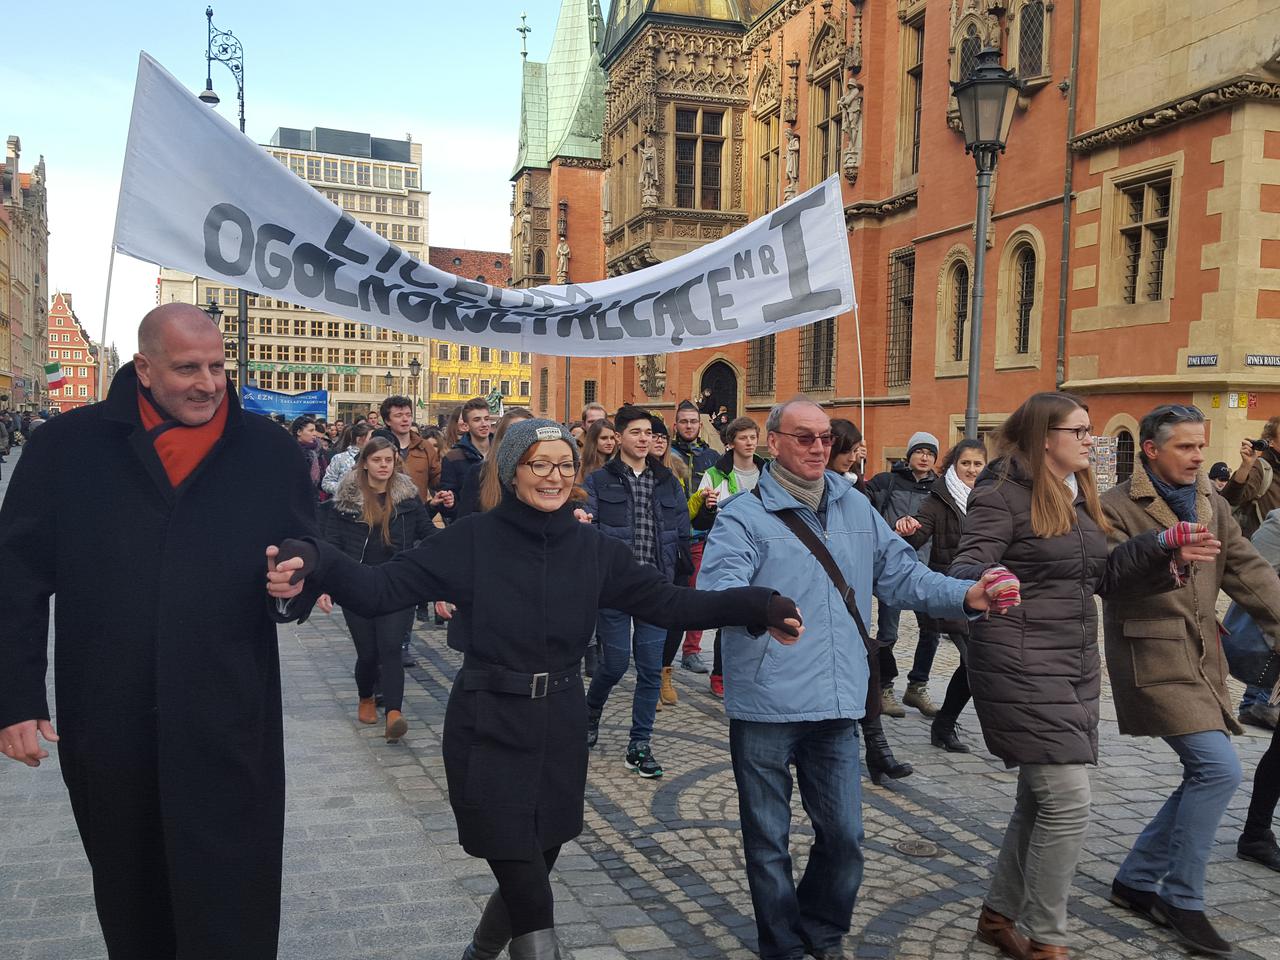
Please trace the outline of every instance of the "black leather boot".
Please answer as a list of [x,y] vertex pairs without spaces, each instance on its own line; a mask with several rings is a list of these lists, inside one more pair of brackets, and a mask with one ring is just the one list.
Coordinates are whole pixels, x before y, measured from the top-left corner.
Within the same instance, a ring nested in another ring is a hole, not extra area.
[[948,752],[969,753],[971,749],[958,736],[956,719],[938,714],[931,723],[931,746],[942,748]]
[[554,927],[529,933],[515,938],[511,941],[509,953],[511,960],[562,960],[558,942]]
[[895,780],[907,777],[913,773],[913,768],[910,764],[897,761],[893,754],[885,736],[880,718],[869,720],[863,718],[860,722],[864,735],[865,759],[870,777],[874,784],[879,785],[885,776]]
[[595,746],[598,740],[601,715],[602,711],[595,711],[588,708],[587,741],[588,748]]
[[487,902],[478,925],[473,934],[473,939],[462,955],[462,960],[496,960],[510,940],[510,924],[507,910],[498,891],[494,891]]

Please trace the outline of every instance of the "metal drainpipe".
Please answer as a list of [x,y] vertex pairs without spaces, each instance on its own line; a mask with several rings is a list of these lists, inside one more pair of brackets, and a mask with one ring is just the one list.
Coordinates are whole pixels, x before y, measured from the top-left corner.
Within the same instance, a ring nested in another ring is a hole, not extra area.
[[1080,44],[1081,0],[1073,0],[1073,19],[1072,50],[1069,80],[1067,126],[1065,161],[1059,292],[1059,300],[1055,386],[1060,389],[1065,380],[1066,340],[1071,239],[1071,206],[1072,202],[1074,161],[1071,143],[1075,135]]

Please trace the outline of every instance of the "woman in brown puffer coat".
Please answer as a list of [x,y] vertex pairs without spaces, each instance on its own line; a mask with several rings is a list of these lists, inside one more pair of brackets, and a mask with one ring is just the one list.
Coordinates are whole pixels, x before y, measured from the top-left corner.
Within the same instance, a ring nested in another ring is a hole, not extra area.
[[[1092,430],[1086,405],[1068,393],[1033,394],[1004,424],[998,437],[998,458],[979,479],[969,504],[963,536],[950,575],[974,579],[995,566],[1007,567],[1021,582],[1021,605],[1004,616],[971,623],[968,647],[969,680],[987,747],[1010,767],[1019,767],[1016,804],[978,925],[978,937],[1012,956],[1043,960],[1068,956],[1066,925],[1068,894],[1089,819],[1090,789],[1087,765],[1096,763],[1100,671],[1095,594],[1150,593],[1175,588],[1170,556],[1155,531],[1134,538],[1108,552],[1107,529],[1090,464]],[[1016,929],[1015,922],[1026,928],[1030,940]]]

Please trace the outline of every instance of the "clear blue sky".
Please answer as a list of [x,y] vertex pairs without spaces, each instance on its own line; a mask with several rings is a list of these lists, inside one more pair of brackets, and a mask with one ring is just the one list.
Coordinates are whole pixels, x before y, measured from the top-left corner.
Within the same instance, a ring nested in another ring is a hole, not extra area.
[[[520,81],[520,13],[529,13],[529,56],[545,60],[554,30],[560,0],[437,0],[384,4],[281,0],[214,0],[214,25],[235,32],[245,47],[247,133],[265,143],[277,126],[331,126],[396,138],[409,134],[424,145],[424,186],[431,191],[429,237],[433,245],[502,250],[509,249],[509,177],[517,146]],[[50,0],[22,7],[20,42],[10,42],[0,63],[0,139],[15,134],[22,139],[24,171],[45,155],[50,193],[50,288],[72,292],[75,309],[95,340],[99,337],[114,211],[139,51],[144,49],[194,90],[204,89],[207,4],[172,0],[134,0],[128,3]],[[107,334],[126,358],[134,350],[136,322],[154,303],[157,268],[117,255]],[[215,62],[212,81],[224,116],[235,121],[235,88],[229,69]]]

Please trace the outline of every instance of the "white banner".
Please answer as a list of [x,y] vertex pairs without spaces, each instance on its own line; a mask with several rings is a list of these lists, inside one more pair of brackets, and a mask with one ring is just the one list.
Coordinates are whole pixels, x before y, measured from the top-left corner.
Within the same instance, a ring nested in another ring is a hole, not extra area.
[[354,321],[437,339],[550,355],[619,356],[661,353],[724,345],[800,326],[852,310],[855,294],[838,177],[831,178],[747,226],[682,257],[622,276],[578,285],[504,289],[458,277],[421,263],[344,213],[199,100],[145,52],[140,59],[113,243],[121,253]]

